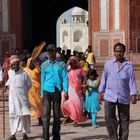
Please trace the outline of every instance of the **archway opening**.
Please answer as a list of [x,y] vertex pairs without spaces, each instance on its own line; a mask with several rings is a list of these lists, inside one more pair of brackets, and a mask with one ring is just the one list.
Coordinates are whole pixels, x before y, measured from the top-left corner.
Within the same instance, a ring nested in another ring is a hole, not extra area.
[[88,42],[88,23],[87,25],[88,19],[88,11],[82,8],[75,6],[61,14],[57,21],[57,46],[61,47],[63,51],[64,49],[66,52],[68,48],[69,50],[70,48],[71,52],[77,51],[80,52],[85,52],[86,48],[87,50]]
[[[31,4],[32,13],[31,11],[32,15],[31,27],[32,29],[32,48],[38,44],[43,41],[46,41],[47,44],[52,43],[56,44],[56,25],[58,17],[65,11],[75,6],[81,7],[82,8],[86,10],[88,10],[88,1],[86,0],[74,1],[76,0],[61,0],[62,3],[64,3],[60,5],[58,0],[54,0],[40,1],[42,2],[35,0],[29,0],[31,1],[30,6]],[[28,35],[28,29],[24,30],[25,34]],[[26,23],[28,23],[28,20],[25,19]],[[27,42],[28,40],[26,39],[23,41]],[[24,9],[26,10],[26,6]]]

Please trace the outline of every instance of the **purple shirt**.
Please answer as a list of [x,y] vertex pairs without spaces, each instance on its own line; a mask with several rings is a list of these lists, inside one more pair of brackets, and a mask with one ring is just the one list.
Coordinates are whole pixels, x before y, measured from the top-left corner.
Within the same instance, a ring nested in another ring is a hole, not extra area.
[[138,92],[136,84],[135,76],[134,71],[133,64],[129,61],[125,59],[121,66],[119,67],[116,61],[116,59],[111,59],[113,60],[110,60],[105,63],[103,72],[101,82],[99,88],[99,92],[104,93],[104,99],[107,101],[113,102],[117,102],[117,99],[119,103],[125,104],[129,104],[130,102],[130,95],[136,95]]

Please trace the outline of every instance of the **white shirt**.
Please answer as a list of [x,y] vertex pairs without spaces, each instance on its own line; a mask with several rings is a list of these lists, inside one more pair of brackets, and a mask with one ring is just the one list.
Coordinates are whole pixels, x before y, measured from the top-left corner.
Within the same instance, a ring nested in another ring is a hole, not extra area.
[[9,86],[9,112],[14,115],[14,114],[17,115],[29,115],[30,113],[29,109],[29,105],[28,92],[31,87],[32,84],[30,79],[27,73],[21,69],[19,71],[15,72],[14,71],[10,69],[8,72],[9,79],[8,80],[6,84],[7,85]]

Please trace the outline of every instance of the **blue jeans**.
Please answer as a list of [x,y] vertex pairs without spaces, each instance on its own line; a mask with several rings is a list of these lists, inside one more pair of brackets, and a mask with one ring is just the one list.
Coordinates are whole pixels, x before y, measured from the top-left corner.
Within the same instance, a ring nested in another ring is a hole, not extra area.
[[46,91],[44,92],[43,101],[43,115],[42,119],[43,123],[43,137],[45,140],[49,140],[49,131],[50,121],[51,109],[51,105],[53,105],[53,126],[52,130],[53,140],[60,140],[60,111],[61,97],[61,93],[56,87],[55,93],[51,93]]

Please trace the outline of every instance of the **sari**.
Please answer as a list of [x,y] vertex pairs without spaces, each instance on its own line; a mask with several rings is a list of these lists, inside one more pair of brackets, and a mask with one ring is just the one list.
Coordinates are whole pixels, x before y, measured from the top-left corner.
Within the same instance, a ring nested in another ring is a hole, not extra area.
[[37,72],[37,68],[36,68],[33,70],[31,70],[31,69],[27,67],[23,69],[28,73],[28,74],[32,82],[32,86],[28,93],[29,98],[30,106],[31,119],[33,120],[37,119],[41,117],[43,112],[43,107],[42,100],[40,94],[40,85],[39,76],[39,72]]
[[69,85],[68,93],[69,97],[69,99],[65,101],[64,98],[64,92],[62,92],[62,96],[61,109],[64,117],[68,118],[69,117],[75,122],[82,122],[86,121],[85,114],[84,116],[83,109],[83,101],[84,97],[82,91],[82,87],[83,83],[86,78],[85,73],[83,71],[79,62],[76,58],[77,57],[72,56],[72,57],[69,58],[73,60],[74,60],[78,67],[75,69],[73,69],[71,68],[68,73]]

